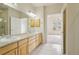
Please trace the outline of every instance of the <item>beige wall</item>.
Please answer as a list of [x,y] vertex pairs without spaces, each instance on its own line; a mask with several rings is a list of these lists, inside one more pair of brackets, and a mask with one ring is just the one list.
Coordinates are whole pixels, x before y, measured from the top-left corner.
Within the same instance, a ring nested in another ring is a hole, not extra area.
[[66,51],[67,53],[65,54],[79,54],[79,4],[68,4],[66,10],[67,8],[66,17],[67,17],[66,20]]
[[56,4],[55,4],[48,6],[46,6],[46,13],[49,14],[56,13],[60,13],[61,10],[64,4],[62,3],[58,4],[60,3]]
[[43,7],[40,7],[36,9],[36,14],[39,16],[40,20],[40,24],[41,22],[40,26],[40,30],[42,33],[44,22],[43,24],[44,21],[43,16],[44,18],[43,13]]
[[[41,7],[36,7],[36,16],[37,14],[40,19],[40,28],[37,28],[37,30],[42,32],[43,34],[43,39],[45,39],[44,26],[44,7],[40,6]],[[45,42],[45,40],[42,41]]]

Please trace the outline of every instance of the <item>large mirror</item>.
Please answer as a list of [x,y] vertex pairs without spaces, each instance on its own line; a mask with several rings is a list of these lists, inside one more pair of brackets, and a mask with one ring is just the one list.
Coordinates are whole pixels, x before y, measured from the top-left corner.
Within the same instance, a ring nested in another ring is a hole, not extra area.
[[0,17],[0,36],[5,34],[5,24],[2,17]]
[[8,9],[2,5],[0,5],[0,36],[7,35],[8,33]]
[[23,34],[28,32],[27,27],[28,27],[27,24],[28,24],[27,21],[29,17],[25,14],[22,12],[12,8],[8,6],[6,6],[2,4],[0,4],[0,36],[9,35]]
[[21,18],[13,17],[12,15],[11,20],[11,35],[19,34],[23,34],[28,32],[27,28],[28,26],[27,27],[27,22],[28,18]]

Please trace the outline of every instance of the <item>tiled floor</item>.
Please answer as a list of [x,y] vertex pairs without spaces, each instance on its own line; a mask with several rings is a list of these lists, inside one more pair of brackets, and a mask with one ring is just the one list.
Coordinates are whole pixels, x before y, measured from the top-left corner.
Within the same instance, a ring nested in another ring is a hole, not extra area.
[[62,44],[63,40],[62,39],[62,35],[48,35],[47,39],[47,43],[41,45],[33,51],[31,55],[59,55],[63,54],[63,48]]

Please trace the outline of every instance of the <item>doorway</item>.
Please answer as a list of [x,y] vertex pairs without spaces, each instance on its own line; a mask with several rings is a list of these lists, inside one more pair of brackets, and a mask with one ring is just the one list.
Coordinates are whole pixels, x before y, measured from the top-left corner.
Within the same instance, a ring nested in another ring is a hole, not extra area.
[[46,39],[48,45],[49,44],[53,46],[51,46],[55,51],[55,53],[59,54],[63,54],[63,15],[60,13],[56,13],[58,14],[52,14],[47,16],[47,41]]

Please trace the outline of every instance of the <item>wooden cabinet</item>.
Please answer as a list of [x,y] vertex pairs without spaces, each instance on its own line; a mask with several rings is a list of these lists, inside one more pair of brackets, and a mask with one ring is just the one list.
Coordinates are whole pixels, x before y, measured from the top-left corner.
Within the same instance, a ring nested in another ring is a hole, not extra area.
[[27,55],[28,53],[28,44],[27,46],[28,41],[27,43],[28,39],[24,39],[18,42],[18,54],[21,55]]
[[28,41],[28,50],[29,54],[37,47],[42,43],[42,41],[41,34],[38,34],[34,36],[29,38]]
[[17,49],[13,49],[15,50],[12,50],[6,53],[5,55],[17,55]]
[[38,46],[42,43],[42,34],[40,33],[38,34],[37,34],[33,36],[23,39],[14,43],[9,44],[3,47],[0,47],[0,55],[25,55],[29,54]]
[[[5,55],[5,54],[8,54],[11,53],[16,55],[17,54],[16,49],[17,49],[17,43],[13,43],[0,48],[0,53],[2,55],[3,54]],[[14,51],[15,51],[15,52]],[[15,52],[16,52],[16,53]]]
[[19,49],[19,55],[26,55],[27,53],[27,48],[26,44],[24,44],[20,46]]
[[38,41],[40,45],[43,41],[42,37],[42,33],[39,33],[38,36]]
[[34,37],[30,37],[28,40],[28,50],[29,54],[34,50],[35,46],[35,38]]
[[40,32],[37,36],[36,34],[36,36],[35,40],[36,38],[35,43],[35,47],[39,46],[42,42],[42,36]]

